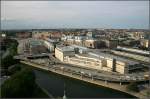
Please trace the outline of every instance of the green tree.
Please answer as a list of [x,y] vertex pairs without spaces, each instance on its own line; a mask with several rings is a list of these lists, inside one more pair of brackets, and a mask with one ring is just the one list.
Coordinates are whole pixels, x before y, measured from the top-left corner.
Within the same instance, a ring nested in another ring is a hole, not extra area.
[[6,69],[8,69],[8,67],[14,64],[18,63],[18,60],[13,59],[13,56],[11,55],[6,56],[4,59],[1,60],[1,66]]
[[17,74],[12,75],[12,77],[5,81],[6,82],[2,84],[1,87],[1,96],[5,98],[19,98],[32,97],[32,95],[36,86],[35,81],[35,76],[31,69],[27,68],[22,69],[20,72],[15,73]]
[[147,96],[150,97],[150,90],[148,89],[146,93]]
[[15,74],[17,72],[21,70],[21,68],[20,64],[16,64],[8,68],[8,71],[9,75]]
[[4,75],[7,75],[8,73],[7,68],[8,70],[8,66],[9,67],[19,62],[19,61],[14,59],[13,56],[17,54],[17,50],[18,42],[17,41],[12,39],[8,39],[6,44],[7,48],[9,51],[9,55],[8,55],[2,59],[1,60],[1,68],[4,70],[2,71]]

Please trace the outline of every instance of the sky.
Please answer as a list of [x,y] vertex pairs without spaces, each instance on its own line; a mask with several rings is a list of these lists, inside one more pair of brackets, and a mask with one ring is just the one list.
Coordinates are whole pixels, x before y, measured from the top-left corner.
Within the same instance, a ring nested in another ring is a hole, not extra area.
[[44,29],[57,28],[129,28],[144,29],[148,29],[149,27],[149,2],[147,1],[2,1],[1,4],[1,28],[4,29],[39,29],[46,28]]

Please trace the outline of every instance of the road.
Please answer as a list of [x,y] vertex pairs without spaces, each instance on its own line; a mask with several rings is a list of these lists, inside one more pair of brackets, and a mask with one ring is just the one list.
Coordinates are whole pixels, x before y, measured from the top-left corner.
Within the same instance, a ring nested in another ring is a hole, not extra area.
[[145,80],[144,75],[146,74],[142,73],[130,74],[123,75],[111,72],[102,71],[89,68],[86,68],[75,65],[63,63],[61,62],[57,59],[51,55],[50,54],[50,59],[39,59],[29,60],[29,61],[44,65],[51,67],[54,62],[55,62],[55,66],[54,64],[53,67],[58,68],[65,68],[65,69],[73,71],[82,74],[80,73],[84,73],[84,75],[91,77],[91,76],[97,79],[106,80],[119,82],[123,82],[138,81],[143,81]]

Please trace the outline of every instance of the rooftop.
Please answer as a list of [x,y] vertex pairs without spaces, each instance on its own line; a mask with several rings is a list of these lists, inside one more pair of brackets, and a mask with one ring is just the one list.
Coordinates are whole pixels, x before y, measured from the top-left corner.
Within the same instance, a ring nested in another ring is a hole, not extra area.
[[46,40],[49,42],[54,43],[59,41],[55,39],[51,39],[47,38]]
[[149,55],[150,53],[150,51],[143,50],[137,49],[126,47],[117,46],[117,49],[128,51],[137,53]]
[[61,45],[57,46],[57,49],[61,50],[62,52],[73,51],[74,51],[74,48],[70,46],[66,46]]
[[61,45],[60,45],[56,47],[58,48],[58,49],[62,51],[74,51],[74,48],[79,48],[79,50],[88,50],[88,48],[76,45],[67,46]]
[[131,65],[138,64],[138,62],[129,60],[130,59],[127,59],[117,56],[110,54],[108,54],[100,52],[89,52],[89,54],[88,52],[89,56],[94,56],[98,58],[104,58],[111,59],[115,59],[119,61],[121,61],[127,63]]
[[40,40],[35,39],[31,39],[29,42],[31,46],[43,45],[42,44],[44,43]]

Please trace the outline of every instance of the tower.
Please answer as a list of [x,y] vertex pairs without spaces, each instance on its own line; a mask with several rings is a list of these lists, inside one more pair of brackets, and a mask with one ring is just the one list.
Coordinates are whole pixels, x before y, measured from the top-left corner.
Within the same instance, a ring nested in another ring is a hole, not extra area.
[[64,85],[64,94],[63,99],[67,99],[66,95],[65,86],[65,82]]

